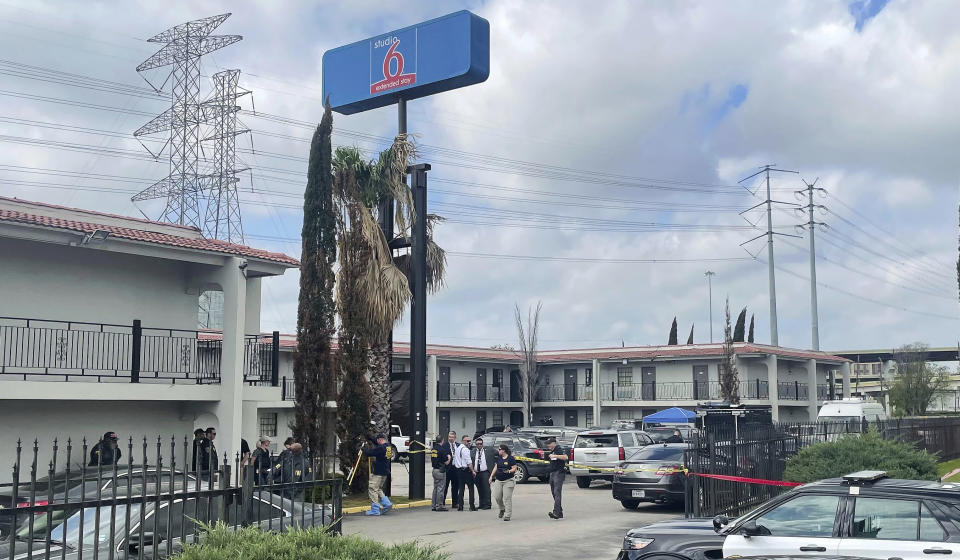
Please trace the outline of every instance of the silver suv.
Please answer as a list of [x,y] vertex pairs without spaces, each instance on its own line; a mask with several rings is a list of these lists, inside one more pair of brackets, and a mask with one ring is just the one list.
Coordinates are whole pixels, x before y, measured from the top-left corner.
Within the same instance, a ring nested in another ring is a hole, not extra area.
[[645,432],[638,430],[611,430],[586,431],[579,433],[575,439],[570,458],[570,473],[575,476],[579,488],[588,488],[594,479],[613,480],[614,470],[618,464],[641,448],[654,443],[653,439]]

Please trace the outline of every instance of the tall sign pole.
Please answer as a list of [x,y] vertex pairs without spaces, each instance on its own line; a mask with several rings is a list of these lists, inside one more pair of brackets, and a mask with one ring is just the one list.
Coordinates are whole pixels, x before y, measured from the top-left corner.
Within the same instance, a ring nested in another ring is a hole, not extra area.
[[[426,314],[427,300],[426,271],[427,173],[431,168],[430,164],[422,163],[410,167],[408,171],[412,172],[412,182],[414,213],[411,254],[412,299],[411,310],[411,368],[413,375],[411,387],[412,435],[414,441],[425,442],[427,423],[426,398]],[[425,453],[411,454],[409,476],[409,496],[411,500],[425,498]]]
[[[398,133],[407,133],[407,101],[482,82],[489,76],[489,22],[467,11],[461,11],[326,51],[323,56],[323,99],[329,99],[332,109],[342,114],[351,114],[396,104],[398,112]],[[412,190],[415,214],[409,243],[394,238],[393,210],[394,200],[387,198],[378,205],[380,225],[392,248],[411,246],[411,403],[411,451],[418,451],[427,439],[426,381],[426,287],[427,174],[430,164],[418,164],[408,168],[407,173],[412,175]],[[425,495],[425,453],[411,453],[409,498],[422,499]]]

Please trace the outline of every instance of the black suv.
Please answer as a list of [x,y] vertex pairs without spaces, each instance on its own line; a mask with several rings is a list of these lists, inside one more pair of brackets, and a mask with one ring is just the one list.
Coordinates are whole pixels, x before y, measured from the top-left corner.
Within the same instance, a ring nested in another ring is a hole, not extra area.
[[549,451],[544,448],[536,437],[530,434],[510,432],[501,432],[497,433],[488,433],[483,436],[484,446],[496,449],[501,444],[505,444],[510,448],[511,452],[518,461],[518,468],[514,478],[519,483],[527,482],[530,477],[536,477],[543,482],[547,481],[549,474],[549,465],[542,462],[527,462],[520,460],[524,458],[535,459],[542,461],[547,459]]
[[888,479],[883,471],[863,471],[840,478],[824,480],[799,487],[773,499],[750,513],[734,520],[719,515],[712,520],[702,519],[667,521],[628,531],[617,560],[636,560],[654,552],[679,553],[694,560],[771,555],[805,556],[810,555],[879,558],[896,558],[914,560],[944,557],[960,557],[960,484]]

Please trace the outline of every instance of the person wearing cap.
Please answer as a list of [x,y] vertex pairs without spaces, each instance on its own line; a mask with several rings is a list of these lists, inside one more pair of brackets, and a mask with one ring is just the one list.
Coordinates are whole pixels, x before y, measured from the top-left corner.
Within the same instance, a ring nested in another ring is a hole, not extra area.
[[373,465],[372,472],[369,477],[368,488],[368,495],[371,500],[371,508],[365,515],[376,516],[387,512],[393,505],[382,489],[387,477],[390,473],[392,454],[384,434],[378,433],[376,437],[376,446],[362,448],[363,456],[373,458]]
[[88,466],[104,466],[118,464],[121,457],[121,452],[118,446],[118,440],[116,432],[105,432],[103,437],[92,449],[90,453],[90,461]]

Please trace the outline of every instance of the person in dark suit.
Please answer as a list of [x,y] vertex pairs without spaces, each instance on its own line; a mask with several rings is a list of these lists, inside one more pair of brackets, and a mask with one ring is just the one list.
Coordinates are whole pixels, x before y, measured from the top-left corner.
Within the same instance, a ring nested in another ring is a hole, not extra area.
[[457,435],[455,431],[449,432],[447,441],[441,447],[441,452],[450,459],[445,473],[446,477],[443,494],[444,504],[449,492],[452,497],[452,508],[456,509],[456,490],[458,470],[453,466],[452,459],[455,451],[460,444],[456,441]]
[[474,467],[475,479],[479,501],[479,509],[491,509],[490,474],[496,464],[497,452],[491,447],[485,447],[483,444],[483,437],[475,438],[474,447],[471,451],[471,461]]
[[118,441],[117,434],[111,431],[104,434],[102,439],[93,447],[90,453],[90,461],[88,466],[109,466],[119,464],[121,456],[121,452],[118,446]]

